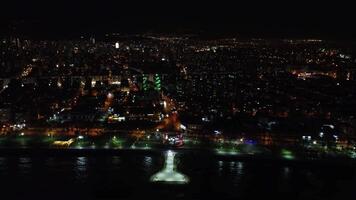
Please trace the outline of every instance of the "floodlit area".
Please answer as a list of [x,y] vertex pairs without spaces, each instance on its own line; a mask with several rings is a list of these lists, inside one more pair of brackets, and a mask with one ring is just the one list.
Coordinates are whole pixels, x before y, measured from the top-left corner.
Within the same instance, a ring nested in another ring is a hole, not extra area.
[[281,155],[284,159],[291,160],[295,159],[295,156],[294,156],[292,151],[286,149],[282,149],[281,154]]
[[234,149],[228,149],[218,148],[220,149],[216,149],[216,153],[220,155],[237,155],[239,154],[238,150]]
[[167,150],[166,156],[165,165],[163,169],[157,173],[152,176],[151,179],[152,182],[163,182],[180,184],[184,184],[189,182],[189,178],[185,175],[176,171],[175,170],[176,167],[174,163],[175,152],[174,152],[170,150],[168,152]]

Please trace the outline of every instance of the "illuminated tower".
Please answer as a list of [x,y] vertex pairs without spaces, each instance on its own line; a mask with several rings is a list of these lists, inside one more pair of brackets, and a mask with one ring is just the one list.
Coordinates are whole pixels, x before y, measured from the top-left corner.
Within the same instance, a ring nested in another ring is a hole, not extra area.
[[146,75],[143,75],[143,81],[142,85],[143,91],[147,91],[148,89],[148,79]]
[[161,79],[159,75],[157,74],[155,74],[154,79],[154,89],[157,91],[161,91]]

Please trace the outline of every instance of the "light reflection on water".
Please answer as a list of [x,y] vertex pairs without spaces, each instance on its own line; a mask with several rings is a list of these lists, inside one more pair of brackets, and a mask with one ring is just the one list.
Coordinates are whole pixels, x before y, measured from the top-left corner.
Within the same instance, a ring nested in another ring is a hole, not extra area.
[[20,157],[18,160],[18,168],[20,173],[29,173],[31,169],[32,165],[32,159],[28,157]]
[[[157,197],[157,194],[169,194],[169,197],[176,195],[175,191],[167,191],[167,188],[149,184],[149,177],[162,168],[161,157],[154,155],[147,156],[127,154],[125,155],[104,157],[100,156],[84,157],[63,156],[47,157],[17,157],[13,156],[5,157],[0,157],[0,186],[2,194],[6,192],[11,195],[19,191],[30,191],[33,196],[38,195],[38,188],[46,188],[41,191],[46,192],[49,196],[58,193],[60,187],[63,195],[74,191],[80,193],[80,198],[84,194],[112,195],[113,199],[120,199],[122,194],[129,196],[139,188],[146,192],[141,192],[143,198]],[[223,195],[231,199],[241,199],[240,196],[249,195],[266,194],[266,198],[276,194],[293,196],[300,191],[306,193],[312,190],[320,191],[325,186],[330,187],[345,188],[342,193],[349,194],[353,192],[352,187],[356,182],[354,168],[350,169],[342,167],[336,168],[322,168],[310,166],[294,166],[279,164],[219,160],[201,157],[184,157],[183,153],[179,158],[181,164],[179,169],[183,173],[187,173],[192,180],[184,190],[184,194],[187,198],[198,194],[208,199],[214,195]],[[88,191],[88,185],[95,189]],[[335,194],[341,194],[337,190]],[[4,199],[15,199],[13,198],[0,198]]]
[[233,185],[239,185],[241,179],[245,172],[244,171],[244,163],[242,162],[236,161],[232,161],[228,162],[219,160],[221,161],[218,161],[218,175],[221,176],[228,175],[228,176],[232,181]]
[[291,169],[288,167],[284,167],[282,171],[283,175],[283,177],[287,179],[288,177],[289,179]]
[[221,176],[223,172],[224,168],[223,169],[224,165],[224,162],[222,161],[218,161],[218,174]]
[[219,172],[221,172],[225,171],[225,169],[224,167],[228,165],[229,172],[232,174],[235,174],[240,175],[244,173],[243,171],[244,169],[244,164],[243,162],[235,161],[231,161],[228,163],[224,161],[218,161],[218,165],[219,169],[218,167]]
[[87,176],[88,176],[87,172],[88,158],[86,157],[77,157],[76,159],[75,168],[74,170],[77,180],[84,181]]
[[245,172],[243,172],[244,168],[244,164],[241,162],[237,162],[237,172],[240,176],[241,175]]
[[243,175],[243,169],[244,167],[242,162],[238,162],[232,161],[230,163],[230,171],[233,185],[235,186],[239,185],[241,180],[241,176]]
[[141,169],[143,170],[145,174],[150,175],[151,175],[153,168],[153,158],[150,156],[144,156],[143,158],[142,167]]
[[120,157],[117,156],[113,156],[112,159],[112,164],[116,165],[120,164],[121,160],[120,161]]
[[152,166],[152,157],[150,156],[145,156],[143,160],[144,161],[143,164],[145,168],[151,168]]

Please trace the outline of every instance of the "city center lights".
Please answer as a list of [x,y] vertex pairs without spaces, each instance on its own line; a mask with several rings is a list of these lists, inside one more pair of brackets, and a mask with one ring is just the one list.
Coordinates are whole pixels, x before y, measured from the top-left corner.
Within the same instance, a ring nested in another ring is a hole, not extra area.
[[327,1],[314,5],[297,2],[284,5],[269,1],[235,6],[219,1],[213,4],[183,4],[172,6],[156,2],[127,4],[119,1],[73,1],[69,3],[53,0],[53,4],[18,2],[2,3],[0,41],[0,176],[1,199],[35,199],[39,196],[49,200],[54,196],[58,199],[121,199],[211,199],[273,199],[277,196],[293,199],[319,199],[323,197],[356,200],[356,172],[356,28],[353,24],[356,14],[351,7],[339,2],[325,9]]
[[166,156],[165,164],[164,168],[160,171],[152,176],[151,179],[152,182],[164,182],[168,183],[185,184],[189,182],[189,178],[185,175],[176,171],[176,167],[174,162],[175,152],[168,150],[166,153],[165,158]]

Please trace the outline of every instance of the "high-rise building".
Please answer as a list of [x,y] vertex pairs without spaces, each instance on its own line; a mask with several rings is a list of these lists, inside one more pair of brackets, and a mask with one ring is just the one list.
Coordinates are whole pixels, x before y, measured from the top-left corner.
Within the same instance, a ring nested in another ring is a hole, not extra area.
[[157,74],[155,74],[154,81],[154,88],[156,91],[160,91],[161,89],[161,79],[159,75]]
[[146,75],[143,75],[142,80],[143,78],[142,87],[143,91],[147,91],[148,89],[148,79]]

